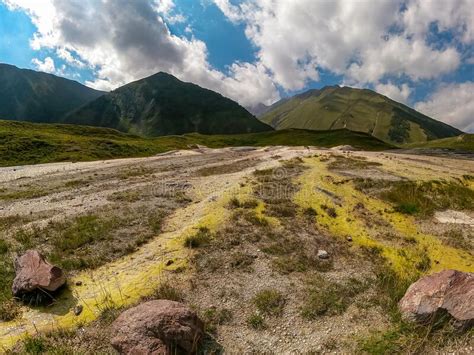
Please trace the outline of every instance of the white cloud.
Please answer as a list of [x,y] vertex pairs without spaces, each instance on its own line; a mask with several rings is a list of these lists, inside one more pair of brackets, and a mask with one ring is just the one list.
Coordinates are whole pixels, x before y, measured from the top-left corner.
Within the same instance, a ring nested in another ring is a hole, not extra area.
[[474,81],[468,81],[463,83],[450,84],[441,86],[425,101],[419,102],[415,104],[415,108],[421,112],[427,115],[456,127],[464,131],[474,133]]
[[47,57],[42,61],[36,58],[33,58],[32,63],[35,67],[38,70],[44,72],[51,73],[55,73],[56,71],[54,60],[51,57]]
[[458,41],[467,41],[471,39],[474,28],[472,0],[443,1],[439,0],[382,0],[378,1],[368,0],[349,1],[341,0],[324,1],[306,0],[281,1],[273,0],[248,0],[234,6],[229,0],[213,0],[231,22],[243,22],[246,26],[246,36],[257,46],[260,63],[272,72],[276,83],[288,90],[302,89],[308,80],[318,80],[318,70],[324,69],[343,76],[343,81],[357,86],[378,82],[387,77],[399,77],[406,76],[413,81],[434,78],[457,69],[460,63],[460,56],[454,43],[448,43],[441,47],[429,44],[428,37],[429,27],[434,21],[442,31],[453,30],[457,35]]
[[[227,0],[212,0],[231,22],[245,24],[245,34],[255,47],[257,58],[254,63],[230,63],[228,72],[218,71],[209,64],[206,44],[192,35],[192,29],[188,24],[187,38],[173,35],[166,24],[187,20],[171,0],[41,0],[2,0],[10,7],[27,11],[38,30],[30,42],[33,49],[50,48],[70,65],[93,67],[96,78],[87,84],[100,89],[110,89],[160,71],[166,71],[184,80],[194,82],[250,106],[262,102],[268,104],[279,98],[278,87],[288,91],[303,89],[310,80],[318,80],[322,69],[341,76],[345,84],[360,87],[396,82],[398,87],[380,87],[390,95],[406,101],[417,81],[434,79],[456,70],[462,61],[460,51],[474,41],[474,8],[471,0],[359,0],[355,1],[337,0],[244,0],[238,3]],[[435,25],[439,31],[449,31],[454,38],[447,42],[433,43],[430,31]]]
[[449,31],[453,31],[460,41],[467,44],[474,42],[474,5],[472,0],[408,0],[407,10],[403,12],[403,16],[401,21],[405,28],[405,30],[408,34],[423,38],[429,31],[430,25],[436,24],[440,32]]
[[37,49],[45,48],[55,50],[58,56],[70,64],[77,66],[86,65],[94,69],[96,78],[85,83],[100,90],[110,90],[127,83],[153,74],[159,71],[164,71],[172,74],[183,80],[190,81],[219,92],[245,105],[252,105],[262,102],[270,103],[280,97],[267,69],[258,64],[244,63],[235,63],[230,66],[228,73],[223,73],[212,68],[208,62],[207,48],[205,43],[193,37],[189,39],[171,34],[164,20],[173,21],[181,21],[184,17],[175,11],[173,1],[169,0],[116,0],[112,1],[100,0],[4,0],[10,8],[22,9],[29,14],[38,30],[31,41],[32,48]]
[[400,87],[389,82],[385,84],[379,83],[375,85],[375,90],[379,93],[388,97],[393,100],[406,104],[408,103],[408,99],[413,89],[406,84],[406,83],[401,85]]

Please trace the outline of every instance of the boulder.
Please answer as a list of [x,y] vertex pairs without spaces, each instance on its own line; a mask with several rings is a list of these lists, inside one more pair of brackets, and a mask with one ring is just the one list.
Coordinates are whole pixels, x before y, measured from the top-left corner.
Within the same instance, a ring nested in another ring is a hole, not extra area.
[[162,354],[191,353],[195,352],[198,344],[204,334],[203,327],[203,323],[191,309],[182,303],[168,300],[153,300],[141,304],[124,312],[116,319],[112,325],[112,333],[114,336],[111,341],[112,346],[121,354]]
[[42,255],[37,250],[29,250],[15,260],[15,270],[16,276],[13,282],[12,288],[12,292],[15,297],[24,298],[31,294],[46,295],[56,291],[65,284],[66,280],[65,275],[61,269],[48,263]]
[[399,308],[403,316],[407,320],[414,321],[420,323],[428,323],[440,315],[447,313],[455,320],[454,324],[458,327],[464,329],[470,328],[474,323],[474,273],[470,273],[453,270],[445,270],[422,278],[411,285],[404,296],[399,303]]

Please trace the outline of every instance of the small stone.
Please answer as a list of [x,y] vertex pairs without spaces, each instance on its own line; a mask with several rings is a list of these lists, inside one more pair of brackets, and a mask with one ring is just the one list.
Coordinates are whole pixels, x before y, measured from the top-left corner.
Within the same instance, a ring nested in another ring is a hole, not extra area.
[[328,259],[329,257],[329,255],[327,251],[323,250],[318,250],[317,257],[320,259]]
[[82,305],[78,305],[74,307],[73,312],[75,316],[79,316],[82,312],[83,311],[83,307]]
[[347,241],[352,242],[353,240],[351,236],[347,236],[346,240],[347,238]]

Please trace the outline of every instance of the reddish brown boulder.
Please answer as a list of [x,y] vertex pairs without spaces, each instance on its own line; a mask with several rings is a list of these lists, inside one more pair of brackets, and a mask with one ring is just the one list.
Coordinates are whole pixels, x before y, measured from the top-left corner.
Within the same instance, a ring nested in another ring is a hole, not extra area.
[[399,303],[399,308],[405,319],[422,323],[427,323],[443,313],[448,313],[455,321],[455,325],[464,329],[471,327],[474,322],[474,273],[469,273],[452,270],[444,270],[444,271],[424,277],[411,285],[404,296]]
[[35,250],[28,250],[27,252],[15,260],[15,268],[16,276],[13,282],[12,288],[12,292],[15,297],[22,297],[25,295],[39,291],[39,294],[44,293],[53,292],[57,290],[66,283],[66,278],[62,270],[58,267],[54,266],[47,262],[39,252]]
[[111,341],[112,346],[121,354],[145,355],[187,353],[192,353],[196,351],[196,348],[203,334],[203,323],[193,311],[182,303],[166,300],[155,300],[143,303],[122,313],[115,321],[112,326],[112,333],[114,336]]

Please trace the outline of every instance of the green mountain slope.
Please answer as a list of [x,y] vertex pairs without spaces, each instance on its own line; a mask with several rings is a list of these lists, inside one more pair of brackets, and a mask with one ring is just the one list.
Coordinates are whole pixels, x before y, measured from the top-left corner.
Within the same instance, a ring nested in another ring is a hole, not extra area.
[[125,132],[129,132],[151,136],[155,136],[196,132],[204,134],[226,134],[256,132],[272,130],[269,126],[261,122],[235,102],[219,94],[190,83],[183,82],[171,75],[164,73],[158,73],[147,78],[128,84],[97,99],[85,105],[66,117],[64,123],[82,124],[114,128]]
[[24,69],[20,69],[14,66],[0,63],[0,118],[15,120],[22,120],[36,122],[58,122],[61,117],[68,112],[88,102],[101,96],[103,92],[91,89],[77,82],[63,78],[50,74]]
[[347,87],[332,86],[317,90],[311,90],[276,103],[259,119],[277,129],[295,128],[317,130],[328,130],[344,128],[368,133],[380,139],[391,143],[398,144],[423,141],[460,135],[461,131],[448,125],[430,118],[406,106],[368,89],[358,89]]
[[453,150],[470,152],[474,152],[474,134],[464,134],[459,136],[441,139],[439,139],[421,143],[413,143],[405,145],[404,148],[415,148],[438,149],[446,149]]
[[43,163],[63,161],[85,161],[118,158],[148,156],[175,149],[186,149],[192,144],[201,144],[213,148],[234,146],[301,145],[309,145],[329,147],[348,144],[361,149],[370,150],[383,150],[393,148],[367,134],[343,130],[337,130],[326,132],[322,132],[299,130],[288,130],[232,135],[203,135],[195,133],[178,136],[174,135],[151,138],[146,138],[117,131],[113,129],[75,125],[55,124],[42,124],[0,120],[0,166]]

